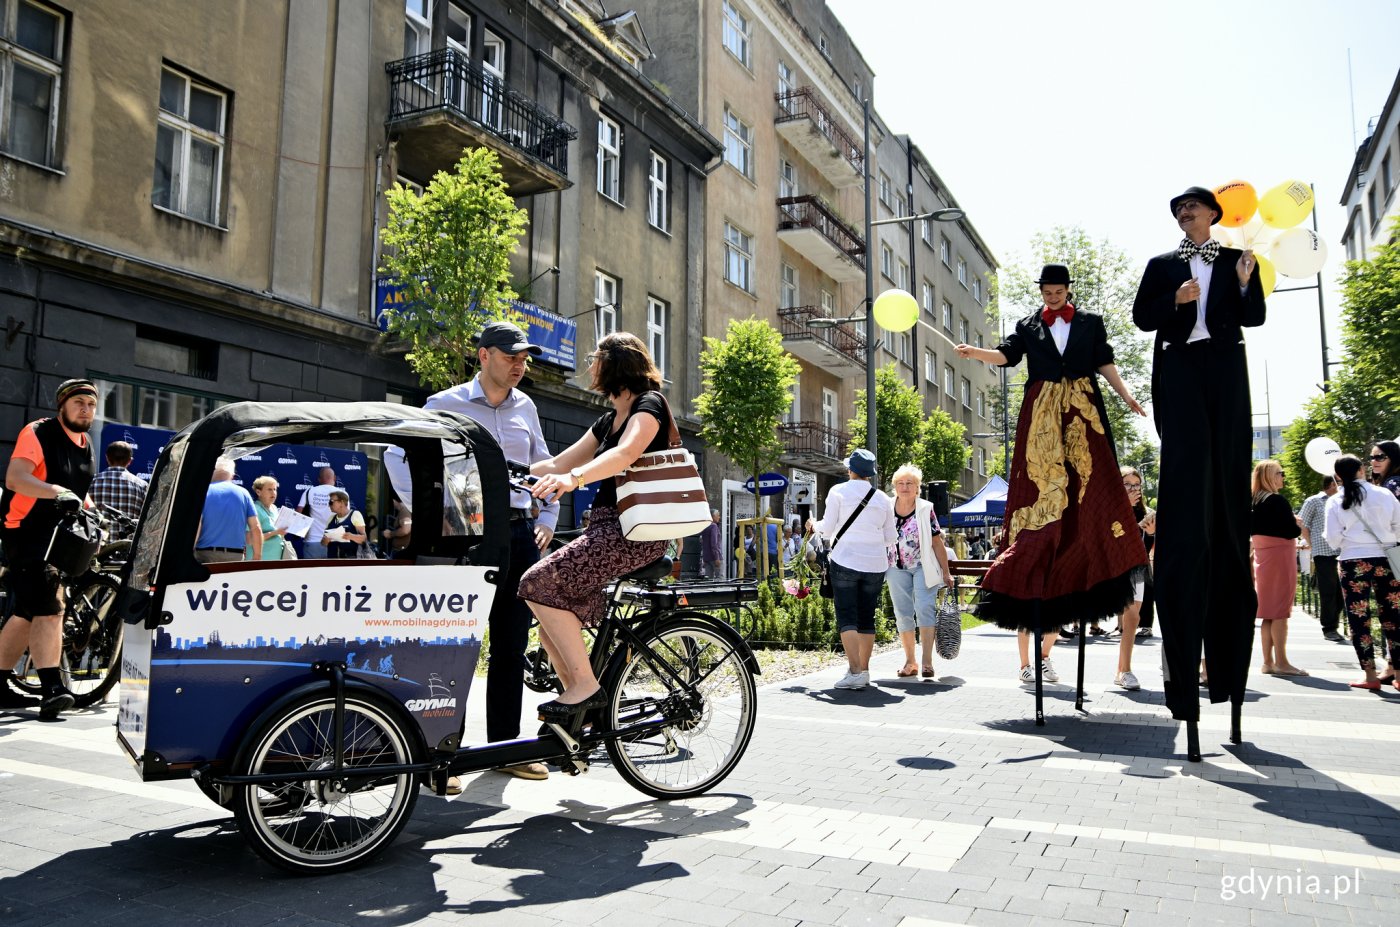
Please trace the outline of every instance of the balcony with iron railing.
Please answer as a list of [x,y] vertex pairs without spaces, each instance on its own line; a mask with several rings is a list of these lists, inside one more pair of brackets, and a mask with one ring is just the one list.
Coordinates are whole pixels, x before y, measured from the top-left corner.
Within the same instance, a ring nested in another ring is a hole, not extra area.
[[812,365],[830,372],[845,375],[864,371],[866,364],[866,339],[858,328],[842,323],[829,328],[813,328],[808,325],[811,320],[829,318],[829,314],[814,305],[779,309],[778,313],[781,333],[786,350]]
[[846,474],[845,455],[850,437],[844,432],[817,422],[804,421],[779,424],[778,435],[784,447],[779,459],[782,465],[837,475]]
[[450,170],[466,147],[489,147],[500,155],[502,175],[513,197],[568,188],[568,143],[577,137],[577,130],[526,96],[508,87],[504,81],[454,49],[444,49],[388,63],[385,67],[390,80],[390,106],[387,127],[398,139],[397,153],[401,172],[426,180],[439,170]]
[[865,156],[864,145],[843,129],[810,86],[774,94],[778,109],[774,129],[785,139],[835,187],[846,187],[858,185],[864,176]]
[[825,201],[813,195],[778,198],[778,237],[833,279],[844,284],[864,281],[866,245],[860,235],[839,217]]

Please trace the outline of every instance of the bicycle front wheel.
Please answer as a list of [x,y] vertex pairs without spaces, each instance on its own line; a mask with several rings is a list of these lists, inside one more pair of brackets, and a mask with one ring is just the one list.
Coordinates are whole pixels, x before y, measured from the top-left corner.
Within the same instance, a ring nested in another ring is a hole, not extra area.
[[[125,625],[110,614],[120,587],[117,578],[104,574],[92,574],[82,584],[68,587],[63,624],[63,640],[59,667],[63,684],[75,697],[75,707],[84,708],[99,704],[120,679],[122,641]],[[17,688],[35,695],[43,694],[37,671],[27,651],[14,669],[13,682]]]
[[658,798],[682,798],[702,794],[722,781],[739,762],[751,738],[756,718],[756,684],[745,663],[744,646],[716,628],[713,619],[697,615],[677,617],[662,623],[644,638],[644,646],[626,649],[604,686],[612,695],[607,709],[609,726],[615,730],[633,728],[636,732],[608,739],[606,749],[622,778],[640,791]]

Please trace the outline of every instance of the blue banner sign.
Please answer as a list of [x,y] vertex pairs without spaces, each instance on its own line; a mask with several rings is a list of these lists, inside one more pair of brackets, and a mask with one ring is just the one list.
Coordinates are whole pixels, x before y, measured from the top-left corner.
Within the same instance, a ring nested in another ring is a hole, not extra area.
[[[759,477],[758,488],[758,494],[764,496],[778,495],[784,492],[789,484],[787,478],[781,474],[775,473],[765,473]],[[754,493],[754,481],[751,477],[744,482],[744,491],[750,493]]]
[[[539,360],[570,370],[576,368],[576,353],[577,323],[536,305],[518,300],[511,300],[508,315],[524,329],[531,343],[543,349]],[[382,331],[388,331],[388,313],[402,309],[409,302],[406,289],[387,277],[377,277],[376,282],[376,322]]]

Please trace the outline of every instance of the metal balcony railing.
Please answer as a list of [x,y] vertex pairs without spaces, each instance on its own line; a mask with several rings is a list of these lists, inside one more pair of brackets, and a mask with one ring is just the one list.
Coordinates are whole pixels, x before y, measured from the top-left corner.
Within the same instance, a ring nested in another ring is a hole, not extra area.
[[543,109],[531,99],[507,87],[503,81],[453,49],[444,49],[388,63],[385,67],[391,81],[390,122],[435,110],[447,111],[482,127],[516,149],[567,176],[567,143],[577,137],[577,131],[561,119]]
[[779,210],[779,230],[798,228],[810,228],[819,232],[837,249],[848,256],[863,269],[865,265],[866,245],[862,238],[833,211],[825,202],[815,195],[777,198]]
[[805,421],[779,424],[778,432],[787,453],[799,455],[816,455],[838,460],[843,458],[849,439],[846,433],[834,428],[815,422]]
[[827,313],[814,305],[778,309],[781,335],[785,339],[802,339],[822,342],[863,368],[866,362],[866,339],[861,331],[844,323],[831,328],[811,329],[807,324],[810,320],[830,317]]
[[814,125],[855,169],[864,177],[865,154],[863,145],[846,132],[831,115],[810,86],[774,94],[780,111],[774,123],[780,123],[805,118],[811,119]]

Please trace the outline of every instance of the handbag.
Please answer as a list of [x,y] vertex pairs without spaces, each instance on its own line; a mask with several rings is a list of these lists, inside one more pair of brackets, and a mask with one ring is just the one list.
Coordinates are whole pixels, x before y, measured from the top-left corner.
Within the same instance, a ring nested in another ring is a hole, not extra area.
[[821,565],[821,574],[819,586],[819,593],[824,598],[830,599],[834,598],[834,590],[830,575],[830,555],[839,540],[865,507],[876,492],[873,484],[870,489],[855,510],[838,531],[825,551],[818,554]]
[[956,659],[960,652],[962,633],[962,615],[955,598],[945,586],[940,594],[943,600],[936,605],[935,648],[940,658],[947,660]]
[[615,476],[619,521],[624,538],[634,542],[675,540],[700,533],[712,523],[709,503],[693,455],[681,445],[680,436],[668,403],[662,395],[669,423],[669,444],[668,449],[641,454],[626,471]]

